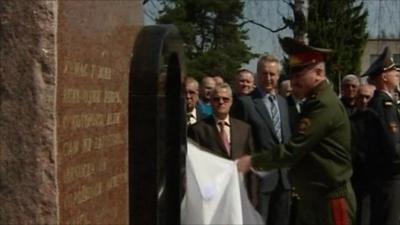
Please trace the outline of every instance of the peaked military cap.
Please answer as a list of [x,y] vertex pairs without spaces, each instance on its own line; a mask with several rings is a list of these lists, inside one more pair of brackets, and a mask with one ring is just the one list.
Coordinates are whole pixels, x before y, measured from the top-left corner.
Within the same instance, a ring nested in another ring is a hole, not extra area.
[[328,49],[313,47],[305,44],[292,38],[286,37],[284,39],[279,39],[282,49],[288,54],[289,58],[289,66],[293,72],[294,69],[298,71],[308,66],[321,62],[325,60],[327,54],[333,50]]
[[394,69],[398,70],[394,62],[390,51],[388,47],[385,47],[383,51],[378,57],[370,66],[367,70],[362,76],[369,76],[370,78],[374,78],[381,74],[382,73],[389,70]]

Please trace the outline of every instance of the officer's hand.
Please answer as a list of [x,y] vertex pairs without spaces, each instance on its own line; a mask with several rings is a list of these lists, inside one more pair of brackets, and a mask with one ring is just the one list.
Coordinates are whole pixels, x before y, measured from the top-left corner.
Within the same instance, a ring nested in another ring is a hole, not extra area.
[[251,167],[251,157],[250,155],[246,155],[241,157],[237,160],[237,165],[239,172],[245,173],[249,171]]

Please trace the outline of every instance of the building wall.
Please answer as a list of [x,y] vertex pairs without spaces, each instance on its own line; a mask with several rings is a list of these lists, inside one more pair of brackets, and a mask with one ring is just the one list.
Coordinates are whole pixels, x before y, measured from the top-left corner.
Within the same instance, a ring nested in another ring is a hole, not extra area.
[[393,56],[395,63],[399,65],[400,63],[400,39],[369,39],[365,48],[364,51],[361,62],[361,70],[363,74],[368,68],[371,63],[375,58],[378,55],[382,52],[384,47],[388,46]]

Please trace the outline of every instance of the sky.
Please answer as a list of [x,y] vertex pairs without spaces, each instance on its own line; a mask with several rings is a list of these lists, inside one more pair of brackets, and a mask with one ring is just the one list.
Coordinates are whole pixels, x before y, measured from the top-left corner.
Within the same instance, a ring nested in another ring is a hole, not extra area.
[[[362,0],[366,9],[368,10],[368,31],[370,38],[378,38],[383,33],[390,38],[400,38],[400,0]],[[273,29],[279,28],[283,26],[282,17],[292,16],[292,12],[285,1],[286,0],[244,0],[246,4],[245,5],[244,14],[245,18],[254,20],[264,25]],[[282,51],[278,41],[278,37],[292,36],[291,30],[287,29],[277,33],[273,33],[265,29],[253,24],[246,24],[245,28],[248,29],[248,33],[249,39],[247,43],[251,48],[254,53],[258,53],[260,54],[268,52],[282,58],[284,53]],[[149,25],[154,24],[154,20],[157,16],[157,12],[161,7],[156,0],[150,0],[145,6],[145,25]],[[254,59],[249,63],[242,66],[253,71],[255,69],[256,59]],[[223,0],[215,0],[219,1]]]

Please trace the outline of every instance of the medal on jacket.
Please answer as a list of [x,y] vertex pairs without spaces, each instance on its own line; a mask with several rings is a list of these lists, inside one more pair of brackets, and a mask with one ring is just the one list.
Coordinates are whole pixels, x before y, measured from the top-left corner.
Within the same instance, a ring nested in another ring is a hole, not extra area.
[[306,130],[308,129],[311,124],[311,122],[309,118],[301,118],[298,123],[297,130],[297,132],[301,134],[305,134]]

